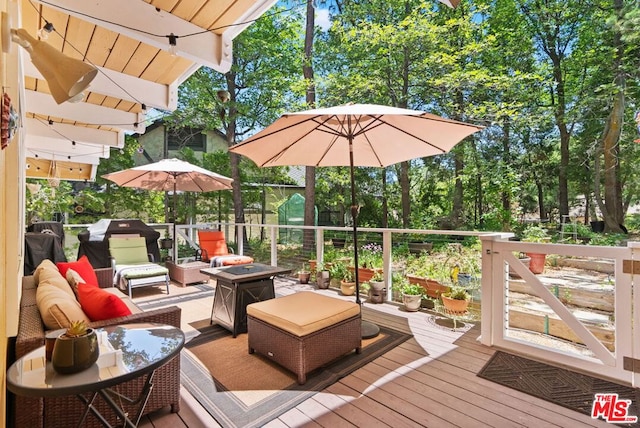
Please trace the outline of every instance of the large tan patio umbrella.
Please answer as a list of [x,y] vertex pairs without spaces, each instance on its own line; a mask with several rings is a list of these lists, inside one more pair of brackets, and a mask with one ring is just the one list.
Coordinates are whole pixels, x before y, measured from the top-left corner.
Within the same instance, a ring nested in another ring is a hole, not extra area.
[[[357,204],[355,194],[354,166],[385,167],[402,161],[446,153],[463,138],[483,128],[471,124],[450,120],[426,112],[369,104],[349,104],[340,106],[285,114],[266,128],[244,142],[232,147],[230,151],[249,157],[260,167],[295,165],[316,166],[349,166],[350,170],[353,228],[355,275],[358,284]],[[356,302],[360,305],[359,286],[356,290]]]
[[231,189],[232,179],[181,160],[173,158],[161,160],[157,162],[103,175],[102,178],[112,181],[120,186],[159,191],[173,191],[173,242],[174,260],[177,254],[176,243],[176,227],[175,223],[176,203],[176,191],[204,192]]

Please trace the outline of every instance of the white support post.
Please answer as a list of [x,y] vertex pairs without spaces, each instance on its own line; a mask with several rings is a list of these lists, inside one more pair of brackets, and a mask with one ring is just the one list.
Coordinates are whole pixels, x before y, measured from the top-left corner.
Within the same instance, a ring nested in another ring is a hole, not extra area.
[[270,228],[270,232],[271,246],[270,244],[271,252],[271,265],[273,266],[277,266],[277,258],[278,260],[277,251],[277,241],[278,231],[276,227],[272,227]]
[[245,224],[239,224],[236,226],[237,230],[237,243],[236,241],[238,251],[238,255],[244,255],[244,228]]
[[322,229],[316,229],[316,259],[318,263],[324,263],[324,230]]
[[392,236],[390,231],[387,230],[382,233],[383,255],[383,272],[385,285],[387,293],[385,300],[392,300],[392,295],[391,291],[392,283]]

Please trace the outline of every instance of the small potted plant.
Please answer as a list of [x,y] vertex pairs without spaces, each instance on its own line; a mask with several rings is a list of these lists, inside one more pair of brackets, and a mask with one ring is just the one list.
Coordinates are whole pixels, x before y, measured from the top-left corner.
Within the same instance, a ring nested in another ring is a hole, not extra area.
[[99,356],[99,349],[96,332],[91,328],[86,325],[85,321],[73,321],[69,327],[56,339],[53,350],[52,359],[52,365],[55,371],[64,374],[70,374],[79,372],[88,368],[96,362]]
[[418,311],[421,306],[422,297],[424,293],[424,289],[421,285],[409,282],[405,277],[401,277],[394,285],[401,293],[405,310],[412,312]]
[[300,284],[308,284],[311,274],[310,270],[308,269],[306,264],[303,264],[302,268],[298,271],[298,276]]
[[443,304],[445,308],[449,313],[456,314],[464,314],[467,310],[469,302],[470,297],[468,293],[464,288],[455,286],[457,287],[452,287],[450,291],[442,294],[441,297]]
[[348,269],[346,269],[341,280],[340,289],[341,287],[341,294],[349,296],[354,294],[356,285],[354,275],[352,271]]
[[330,281],[330,285],[334,287],[340,287],[340,282],[345,277],[345,273],[348,269],[346,264],[337,261],[332,263],[331,267],[329,269]]
[[385,299],[385,294],[386,286],[383,272],[379,270],[374,272],[372,277],[368,283],[369,285],[369,299],[371,303],[383,303]]

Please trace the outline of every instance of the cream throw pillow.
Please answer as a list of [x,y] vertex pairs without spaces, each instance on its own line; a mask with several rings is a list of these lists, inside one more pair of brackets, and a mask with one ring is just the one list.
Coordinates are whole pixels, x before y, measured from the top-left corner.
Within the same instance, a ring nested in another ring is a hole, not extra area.
[[47,329],[56,329],[69,327],[72,321],[84,320],[85,322],[90,323],[89,319],[83,311],[79,303],[75,298],[69,286],[65,283],[69,289],[69,293],[50,283],[42,283],[37,287],[36,294],[36,302],[43,321]]
[[76,299],[76,296],[70,286],[66,279],[62,276],[58,269],[55,265],[51,263],[51,265],[45,265],[41,270],[39,266],[36,270],[40,269],[38,277],[39,280],[37,284],[39,287],[43,285],[50,285],[54,286],[58,288],[62,291],[68,294],[70,298]]
[[53,272],[57,271],[59,273],[58,269],[52,261],[48,259],[44,259],[38,266],[34,272],[33,274],[35,283],[37,287],[38,282],[39,283],[41,275],[41,272],[47,270],[45,271]]
[[76,299],[78,298],[78,284],[82,283],[86,283],[86,281],[81,277],[79,273],[72,269],[68,269],[67,271],[66,278],[67,281],[75,295]]

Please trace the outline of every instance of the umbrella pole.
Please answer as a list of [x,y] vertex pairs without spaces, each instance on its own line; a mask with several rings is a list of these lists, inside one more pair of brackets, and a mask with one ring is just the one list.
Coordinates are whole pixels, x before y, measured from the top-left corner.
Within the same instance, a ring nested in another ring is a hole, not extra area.
[[[356,203],[355,190],[354,165],[353,158],[352,139],[350,136],[349,141],[350,171],[351,193],[351,210],[353,226],[354,261],[356,289],[356,302],[361,308],[362,304],[360,299],[359,286],[359,271],[358,252],[357,229],[357,225],[358,207]],[[361,321],[361,334],[363,339],[367,339],[375,337],[379,334],[380,330],[378,326],[368,321]]]
[[173,223],[173,263],[177,263],[178,253],[177,245],[176,226],[176,206],[177,208],[176,201],[176,178],[174,175],[173,202],[173,213],[172,217]]

